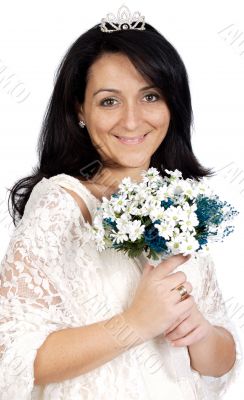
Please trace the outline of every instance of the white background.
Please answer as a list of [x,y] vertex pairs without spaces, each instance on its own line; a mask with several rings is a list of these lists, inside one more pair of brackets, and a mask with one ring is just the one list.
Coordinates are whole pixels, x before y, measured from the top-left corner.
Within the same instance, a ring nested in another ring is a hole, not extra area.
[[[203,165],[214,168],[219,173],[212,180],[213,186],[241,212],[236,222],[236,232],[222,244],[215,245],[213,249],[219,282],[226,300],[228,311],[236,325],[242,342],[244,338],[244,311],[243,270],[244,264],[242,255],[244,232],[243,222],[244,202],[244,152],[243,139],[244,131],[243,108],[244,78],[244,7],[241,1],[166,1],[124,1],[131,11],[139,11],[146,17],[146,21],[155,26],[177,49],[185,62],[189,75],[195,121],[192,141],[195,154]],[[0,163],[0,259],[5,254],[13,227],[7,212],[7,191],[17,180],[30,174],[37,161],[36,147],[42,120],[53,86],[54,75],[59,64],[67,49],[81,33],[100,21],[109,12],[115,12],[124,3],[114,0],[97,2],[93,0],[86,2],[70,0],[46,2],[10,1],[1,3],[0,14],[0,128],[1,136]],[[244,385],[240,379],[231,387],[225,399],[242,400],[244,395]]]

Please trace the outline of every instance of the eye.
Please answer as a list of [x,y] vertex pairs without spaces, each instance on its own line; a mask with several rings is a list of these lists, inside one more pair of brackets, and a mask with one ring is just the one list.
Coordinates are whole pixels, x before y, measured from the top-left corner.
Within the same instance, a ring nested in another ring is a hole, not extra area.
[[103,99],[100,103],[100,105],[106,107],[113,106],[114,104],[113,102],[117,100],[111,97],[110,97],[108,98]]
[[[160,97],[158,94],[154,93],[150,93],[144,96],[148,98],[149,98],[149,102],[153,102],[157,101]],[[154,100],[151,99],[154,97]],[[155,99],[156,97],[156,101]]]

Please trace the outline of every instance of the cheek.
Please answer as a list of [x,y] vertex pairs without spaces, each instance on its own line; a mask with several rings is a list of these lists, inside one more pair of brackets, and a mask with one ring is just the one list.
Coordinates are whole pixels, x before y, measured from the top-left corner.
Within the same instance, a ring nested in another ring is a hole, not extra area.
[[101,116],[97,113],[95,114],[93,113],[91,118],[87,120],[87,125],[89,129],[89,133],[91,137],[95,140],[101,139],[104,135],[106,133],[108,124],[105,118]]
[[166,128],[167,130],[170,120],[170,114],[168,109],[164,107],[163,109],[161,108],[156,109],[150,112],[150,114],[148,114],[148,118],[153,126],[160,128]]
[[116,116],[111,114],[105,115],[102,113],[97,113],[96,116],[93,116],[92,122],[90,126],[94,129],[93,130],[98,136],[103,135],[109,132],[109,131],[113,126],[116,122]]
[[170,119],[167,115],[167,117],[155,119],[155,127],[157,128],[160,137],[164,137],[166,134],[167,133],[170,121]]

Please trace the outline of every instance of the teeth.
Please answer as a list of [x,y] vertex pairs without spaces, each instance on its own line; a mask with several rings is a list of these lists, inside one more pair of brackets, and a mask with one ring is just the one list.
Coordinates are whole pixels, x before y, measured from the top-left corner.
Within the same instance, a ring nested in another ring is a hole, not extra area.
[[143,138],[145,135],[142,135],[142,136],[131,138],[124,137],[120,136],[119,138],[117,135],[118,138],[128,140],[135,140]]
[[137,144],[141,143],[146,135],[142,135],[142,136],[134,138],[116,137],[123,143],[128,144]]
[[137,137],[132,138],[122,137],[118,137],[117,135],[117,137],[121,142],[129,144],[137,144],[143,141],[143,140],[146,135],[147,134]]

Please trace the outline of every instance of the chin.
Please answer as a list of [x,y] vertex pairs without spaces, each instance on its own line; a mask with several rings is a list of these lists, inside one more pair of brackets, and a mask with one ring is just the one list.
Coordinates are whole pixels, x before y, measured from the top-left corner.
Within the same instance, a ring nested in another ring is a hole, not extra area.
[[121,160],[121,159],[117,161],[121,166],[121,167],[128,168],[142,168],[146,165],[149,165],[150,163],[150,159],[136,160],[133,157],[133,161],[131,158],[127,160]]

